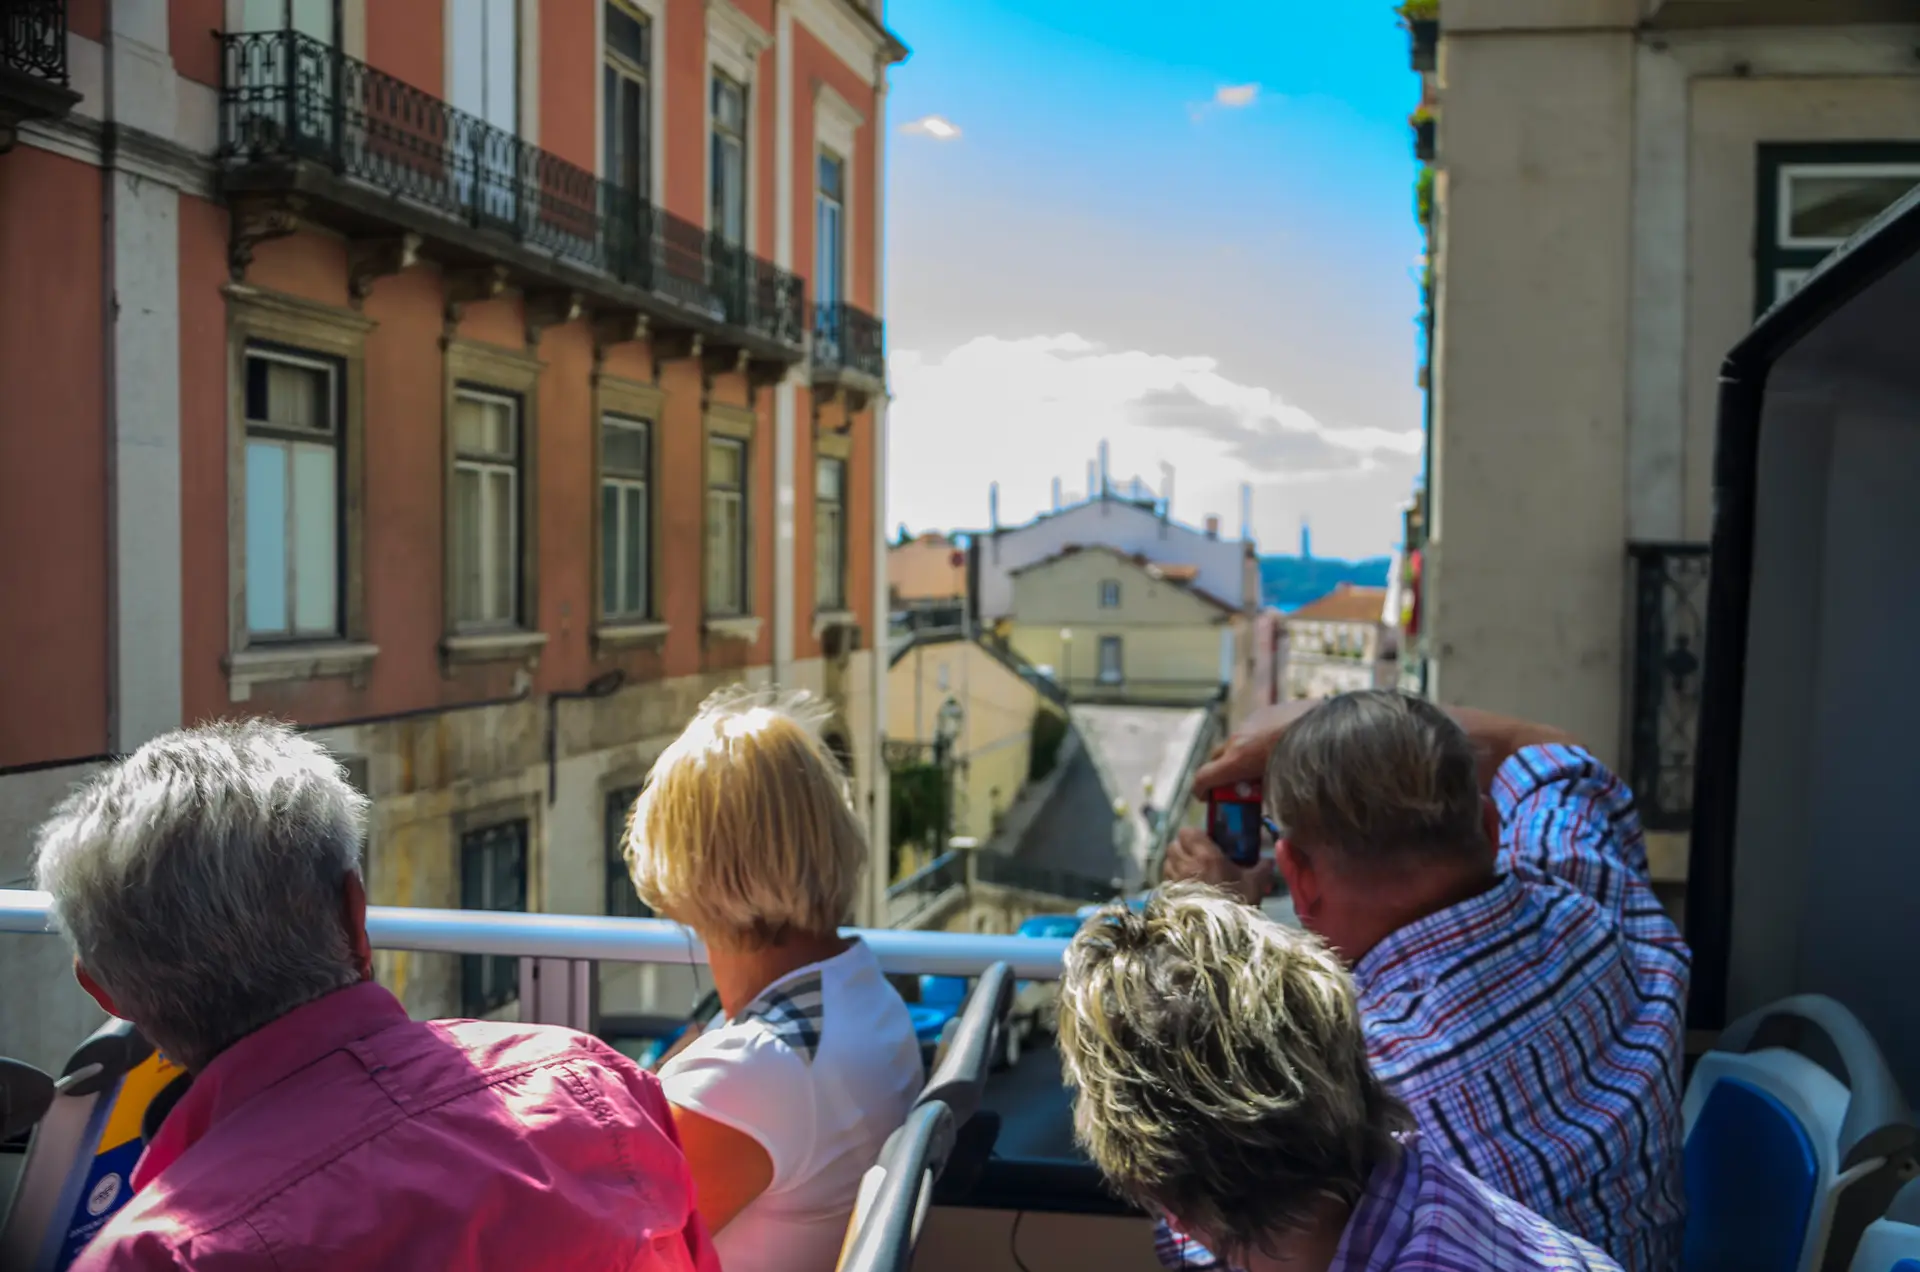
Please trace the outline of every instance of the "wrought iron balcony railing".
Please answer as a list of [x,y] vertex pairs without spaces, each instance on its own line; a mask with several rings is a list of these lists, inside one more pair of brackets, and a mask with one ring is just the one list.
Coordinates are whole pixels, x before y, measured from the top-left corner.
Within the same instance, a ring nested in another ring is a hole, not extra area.
[[804,287],[800,278],[596,175],[301,33],[285,30],[223,35],[220,162],[232,181],[258,190],[258,172],[309,162],[415,210],[503,238],[618,286],[642,291],[686,315],[796,349],[804,343]]
[[1707,544],[1630,544],[1633,584],[1634,638],[1630,720],[1629,778],[1645,828],[1666,831],[1687,830],[1691,819],[1708,578],[1710,561]]
[[69,112],[81,96],[69,87],[67,5],[64,0],[0,0],[0,154],[10,150],[17,141],[23,123],[61,118]]
[[882,382],[885,375],[882,320],[844,303],[816,305],[812,357],[816,375],[849,371]]

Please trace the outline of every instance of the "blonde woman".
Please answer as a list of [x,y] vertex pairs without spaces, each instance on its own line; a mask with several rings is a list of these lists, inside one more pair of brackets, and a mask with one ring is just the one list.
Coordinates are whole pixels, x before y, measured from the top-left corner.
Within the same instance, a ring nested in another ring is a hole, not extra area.
[[626,843],[627,862],[639,895],[660,913],[693,929],[706,946],[722,1015],[661,1067],[661,1078],[694,1178],[699,1206],[727,1272],[829,1272],[836,1260],[862,1175],[907,1114],[925,1079],[909,1014],[866,945],[837,931],[849,917],[867,857],[865,837],[848,803],[846,778],[821,739],[818,717],[804,698],[783,700],[735,691],[709,699],[693,722],[660,758],[633,812]]

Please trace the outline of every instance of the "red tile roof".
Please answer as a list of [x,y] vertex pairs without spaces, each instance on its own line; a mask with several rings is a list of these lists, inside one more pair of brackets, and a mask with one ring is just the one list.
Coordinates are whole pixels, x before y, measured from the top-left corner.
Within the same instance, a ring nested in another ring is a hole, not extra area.
[[1381,622],[1387,595],[1385,588],[1357,587],[1349,583],[1343,583],[1333,591],[1287,615],[1288,621]]

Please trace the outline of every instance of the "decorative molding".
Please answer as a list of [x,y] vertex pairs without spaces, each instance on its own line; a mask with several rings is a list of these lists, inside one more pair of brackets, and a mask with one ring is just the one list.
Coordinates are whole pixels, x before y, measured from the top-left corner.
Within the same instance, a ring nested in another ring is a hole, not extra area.
[[236,200],[230,208],[229,272],[234,283],[243,283],[257,246],[261,243],[293,235],[300,227],[300,215],[305,203],[298,195],[254,197]]
[[843,628],[858,628],[858,619],[856,614],[848,609],[817,611],[814,616],[812,630],[815,639],[820,640],[831,630]]
[[851,460],[853,445],[850,427],[821,433],[817,432],[815,439],[815,453],[820,456],[846,461]]
[[349,240],[348,246],[348,290],[352,305],[359,310],[378,278],[399,273],[419,262],[422,237],[415,232],[404,232],[397,236]]
[[603,364],[607,354],[614,345],[648,339],[650,322],[645,314],[632,310],[598,312],[592,316],[591,323],[595,371]]
[[815,128],[816,140],[850,164],[855,160],[857,131],[866,123],[866,117],[824,80],[816,80],[814,86]]
[[665,394],[659,386],[603,374],[595,386],[599,394],[597,415],[609,413],[652,422],[658,422],[664,404]]
[[764,622],[759,616],[749,615],[733,617],[709,617],[703,621],[702,630],[707,643],[755,643],[758,639]]
[[355,689],[363,688],[369,671],[380,651],[377,645],[361,642],[332,642],[281,646],[258,646],[230,653],[223,660],[228,674],[229,700],[236,703],[249,701],[254,684],[348,677]]
[[791,0],[791,7],[797,20],[858,78],[871,85],[883,76],[885,66],[894,59],[889,55],[887,39],[878,31],[849,12],[847,0]]
[[752,85],[759,55],[773,45],[773,37],[728,0],[705,0],[707,16],[708,61],[745,86]]
[[552,327],[563,326],[581,317],[584,312],[584,297],[577,291],[554,289],[543,289],[524,293],[523,306],[527,345],[530,349],[537,348],[544,331]]
[[500,297],[506,288],[510,269],[502,263],[482,266],[451,269],[444,273],[446,336],[453,337],[468,305]]
[[712,434],[746,440],[752,440],[757,427],[757,413],[750,408],[723,403],[713,403],[707,407],[704,414],[707,429]]
[[545,631],[512,630],[508,631],[454,634],[443,637],[440,648],[443,662],[448,668],[455,665],[494,662],[524,661],[529,670],[537,666],[541,651],[549,640]]
[[595,658],[603,658],[619,652],[636,649],[655,649],[663,646],[669,634],[669,625],[664,622],[649,621],[624,624],[606,623],[595,628],[592,635]]
[[652,335],[650,343],[654,381],[659,382],[664,363],[701,357],[703,342],[699,333],[683,329],[656,332]]

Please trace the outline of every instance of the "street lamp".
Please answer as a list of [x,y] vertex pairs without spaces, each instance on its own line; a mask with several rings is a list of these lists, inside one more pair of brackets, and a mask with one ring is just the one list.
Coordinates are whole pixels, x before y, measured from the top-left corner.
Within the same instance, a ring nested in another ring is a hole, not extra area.
[[1062,650],[1062,678],[1063,686],[1070,694],[1071,690],[1071,653],[1073,633],[1071,628],[1063,627],[1060,632],[1060,639]]
[[548,802],[550,806],[557,800],[557,730],[558,704],[563,699],[603,699],[618,691],[624,683],[625,671],[616,668],[594,678],[581,690],[552,692],[548,698],[548,723],[546,743],[546,756],[549,773],[548,788]]

